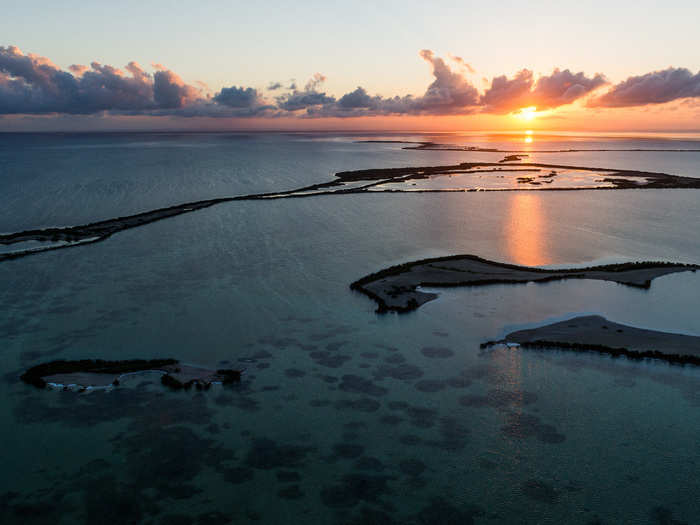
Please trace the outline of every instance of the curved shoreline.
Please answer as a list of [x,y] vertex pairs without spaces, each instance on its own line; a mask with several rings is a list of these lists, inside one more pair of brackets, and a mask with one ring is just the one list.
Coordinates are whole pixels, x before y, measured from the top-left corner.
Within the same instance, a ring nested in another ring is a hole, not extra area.
[[700,367],[700,337],[638,328],[614,322],[598,315],[588,315],[554,323],[533,329],[518,330],[510,333],[502,340],[482,343],[481,348],[502,344],[537,349],[559,349],[580,352],[591,352],[605,354],[615,357],[626,357],[633,360],[655,359],[677,364],[692,364]]
[[445,287],[476,286],[492,284],[514,284],[532,282],[547,282],[572,278],[604,280],[648,290],[653,279],[667,274],[700,269],[700,265],[649,261],[603,265],[584,268],[558,269],[559,270],[528,267],[492,261],[473,255],[466,254],[420,260],[393,266],[366,276],[352,283],[350,288],[366,295],[378,304],[377,313],[392,311],[403,313],[413,311],[425,303],[437,298],[437,294],[420,291],[417,287]]

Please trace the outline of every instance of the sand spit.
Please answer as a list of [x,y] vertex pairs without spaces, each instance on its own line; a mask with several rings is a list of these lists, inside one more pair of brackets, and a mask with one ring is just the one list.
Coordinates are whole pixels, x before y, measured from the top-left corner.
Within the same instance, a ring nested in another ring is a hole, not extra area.
[[627,357],[631,359],[661,359],[674,363],[700,365],[700,337],[637,328],[613,322],[595,314],[558,322],[538,328],[516,331],[509,334],[502,341],[483,343],[482,347],[498,344],[516,344],[525,348],[552,348],[586,352],[595,352]]
[[417,287],[446,287],[535,282],[540,282],[576,278],[604,280],[641,288],[649,288],[653,279],[667,274],[700,269],[700,266],[667,262],[640,262],[616,264],[577,269],[564,269],[554,270],[520,266],[490,261],[474,255],[457,255],[445,257],[421,260],[391,267],[369,275],[351,284],[351,289],[359,291],[376,301],[378,305],[377,312],[409,312],[436,298],[438,294],[421,291]]
[[40,388],[55,387],[83,390],[118,386],[125,376],[140,373],[160,373],[161,383],[173,389],[189,389],[194,386],[198,389],[207,389],[214,383],[231,383],[240,381],[241,370],[221,369],[217,370],[181,364],[176,359],[130,360],[111,361],[86,359],[71,361],[61,360],[37,365],[27,370],[20,378],[24,382]]
[[[700,188],[700,179],[653,172],[521,162],[516,165],[497,162],[467,162],[453,165],[374,169],[339,172],[334,180],[289,190],[218,198],[180,204],[127,216],[119,217],[82,225],[28,230],[0,235],[0,245],[19,245],[17,250],[0,252],[0,262],[45,252],[90,244],[102,241],[121,231],[227,202],[246,200],[266,200],[334,195],[386,193],[506,191],[579,191],[584,190],[696,188]],[[409,189],[381,188],[383,184],[398,183],[444,175],[482,174],[489,173],[530,172],[537,173],[544,170],[552,170],[550,175],[538,175],[547,185],[532,177],[518,181],[521,187],[503,188],[473,187],[441,189]],[[549,184],[557,169],[599,173],[603,178],[595,182],[602,185],[586,187],[553,187]],[[22,249],[29,242],[46,244]]]
[[[331,181],[326,183],[318,184],[289,191],[218,198],[175,205],[128,216],[119,217],[82,225],[62,227],[28,230],[0,235],[0,244],[5,245],[35,241],[48,244],[44,246],[33,247],[29,249],[0,253],[0,262],[48,251],[67,248],[102,241],[114,234],[124,230],[141,226],[158,221],[223,203],[239,200],[249,200],[325,194],[321,190],[328,187],[337,186],[342,183],[336,181]],[[302,192],[315,192],[296,195]]]

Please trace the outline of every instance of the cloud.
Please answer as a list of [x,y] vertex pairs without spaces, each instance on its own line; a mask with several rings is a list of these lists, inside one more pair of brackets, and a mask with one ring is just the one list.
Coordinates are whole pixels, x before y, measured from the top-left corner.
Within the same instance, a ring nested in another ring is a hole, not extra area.
[[557,67],[550,76],[543,76],[538,79],[532,94],[534,104],[540,109],[549,109],[572,103],[604,85],[608,83],[606,79],[602,74],[597,74],[591,78],[586,77],[583,72],[573,73],[567,69],[561,71]]
[[159,64],[152,65],[156,71],[152,74],[147,72],[136,62],[129,62],[123,70],[93,61],[90,66],[72,65],[64,72],[45,58],[30,54],[25,55],[16,46],[0,47],[0,114],[49,114],[86,115],[104,112],[129,115],[238,117],[258,115],[270,109],[254,88],[234,87],[224,88],[211,99],[204,95],[207,85],[200,83],[200,88],[187,84],[174,72]]
[[[442,115],[474,113],[479,103],[479,94],[475,87],[460,73],[451,70],[442,58],[436,57],[431,50],[422,50],[418,55],[432,66],[433,81],[422,96],[415,97],[411,95],[387,97],[369,95],[363,87],[359,87],[352,91],[341,96],[337,101],[330,96],[327,101],[308,105],[304,116],[317,117],[347,117],[405,115]],[[289,104],[277,104],[283,109],[292,110]],[[318,86],[318,81],[312,87]]]
[[25,55],[16,46],[0,47],[0,114],[41,114],[45,113],[90,114],[103,111],[124,112],[146,112],[156,110],[181,108],[199,99],[201,90],[184,83],[180,77],[172,71],[162,68],[151,75],[147,73],[135,62],[130,62],[125,68],[126,72],[108,65],[92,62],[90,67],[78,65],[69,66],[70,72],[61,70],[47,59],[31,54]]
[[638,76],[633,76],[614,86],[606,93],[590,101],[588,105],[592,107],[621,107],[638,106],[652,104],[660,104],[679,99],[700,97],[700,72],[694,75],[691,71],[685,68],[676,68],[670,67],[664,70],[656,71]]
[[533,83],[533,74],[531,70],[524,69],[516,74],[514,78],[508,79],[505,75],[492,78],[490,86],[482,96],[480,101],[482,106],[484,106],[483,111],[491,113],[508,113],[523,107],[531,106],[531,90]]
[[357,87],[354,91],[344,94],[338,101],[338,107],[342,109],[346,109],[350,110],[355,109],[376,109],[380,106],[382,101],[381,97],[371,97],[363,87]]
[[154,101],[159,108],[180,108],[198,99],[200,93],[198,89],[184,83],[178,75],[167,69],[162,71],[158,71],[154,74],[153,91]]
[[461,57],[452,55],[453,54],[448,54],[448,57],[455,62],[467,69],[467,70],[470,74],[474,74],[476,72],[474,68]]
[[307,83],[303,90],[298,90],[294,84],[291,91],[276,97],[277,105],[280,109],[290,112],[295,112],[301,110],[313,110],[314,107],[331,104],[335,102],[335,98],[324,93],[318,90],[326,79],[324,75],[316,73]]
[[510,80],[505,76],[495,77],[481,99],[484,112],[505,114],[526,107],[535,106],[540,110],[551,109],[574,102],[607,83],[603,75],[597,74],[591,78],[587,77],[583,72],[573,73],[567,69],[562,71],[558,68],[553,71],[551,75],[539,77],[535,83],[532,71],[523,69]]
[[70,65],[68,69],[77,76],[79,76],[86,72],[89,68],[90,67],[83,65],[73,64],[71,65]]
[[[213,94],[204,83],[188,84],[173,71],[158,63],[152,63],[150,72],[132,60],[122,69],[93,61],[89,66],[74,64],[63,70],[44,57],[24,53],[15,46],[0,47],[0,115],[103,115],[205,117],[297,117],[304,118],[415,115],[463,115],[477,113],[507,114],[529,106],[547,110],[568,104],[587,96],[608,82],[603,75],[586,76],[583,72],[556,69],[550,74],[536,78],[532,71],[523,69],[510,78],[502,74],[487,81],[482,94],[465,75],[475,71],[463,58],[450,55],[450,65],[430,50],[421,50],[419,55],[431,68],[433,79],[422,95],[371,95],[362,85],[338,97],[326,92],[324,74],[316,73],[301,89],[293,79],[287,86],[280,82],[271,82],[266,88],[271,99],[265,99],[264,90],[246,86],[230,85]],[[660,103],[681,98],[700,97],[700,73],[694,75],[686,69],[669,69],[627,79],[588,104],[594,106],[624,106]]]
[[462,74],[452,71],[446,64],[442,58],[436,57],[431,50],[422,50],[419,55],[432,66],[435,79],[427,89],[423,96],[415,100],[414,109],[420,112],[429,112],[439,114],[449,114],[458,112],[463,109],[478,105],[479,95],[477,90]]
[[232,86],[228,88],[223,88],[218,94],[213,97],[214,101],[225,106],[233,108],[252,108],[261,105],[261,97],[256,89]]

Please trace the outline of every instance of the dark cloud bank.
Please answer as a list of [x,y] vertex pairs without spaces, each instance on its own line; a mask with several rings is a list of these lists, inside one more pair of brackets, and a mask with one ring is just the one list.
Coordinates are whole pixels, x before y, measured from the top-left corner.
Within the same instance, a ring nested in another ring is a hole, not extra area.
[[[71,65],[67,71],[56,66],[49,59],[29,53],[25,54],[14,46],[0,47],[0,115],[19,114],[31,115],[62,114],[74,115],[109,114],[196,117],[266,117],[295,116],[308,118],[392,115],[460,115],[476,113],[506,114],[527,106],[536,106],[539,110],[557,108],[587,96],[608,83],[603,75],[586,76],[583,72],[556,69],[549,75],[535,79],[532,71],[524,69],[511,78],[504,76],[494,77],[484,93],[479,93],[467,76],[474,69],[460,57],[451,57],[454,69],[430,50],[422,50],[419,55],[431,66],[434,79],[423,95],[386,97],[370,95],[362,86],[337,98],[323,91],[324,76],[318,73],[301,89],[293,82],[288,85],[277,82],[270,83],[267,89],[273,97],[269,99],[252,87],[225,87],[213,95],[201,88],[186,84],[176,73],[155,63],[153,73],[147,73],[137,62],[131,62],[122,70],[95,62],[89,65]],[[628,78],[600,96],[587,100],[590,107],[622,107],[663,103],[684,98],[700,97],[700,75],[683,68],[671,68]]]

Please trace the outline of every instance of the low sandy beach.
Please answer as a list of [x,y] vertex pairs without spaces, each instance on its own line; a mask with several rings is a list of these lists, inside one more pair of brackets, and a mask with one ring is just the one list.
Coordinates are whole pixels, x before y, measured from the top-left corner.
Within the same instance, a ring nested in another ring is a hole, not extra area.
[[[592,315],[578,317],[537,328],[517,331],[508,334],[503,341],[507,343],[517,343],[522,346],[539,347],[559,347],[585,351],[586,347],[602,353],[621,354],[633,358],[635,353],[642,357],[653,357],[678,362],[687,362],[700,364],[700,337],[643,329],[612,322],[601,316]],[[650,352],[660,355],[644,355]]]

